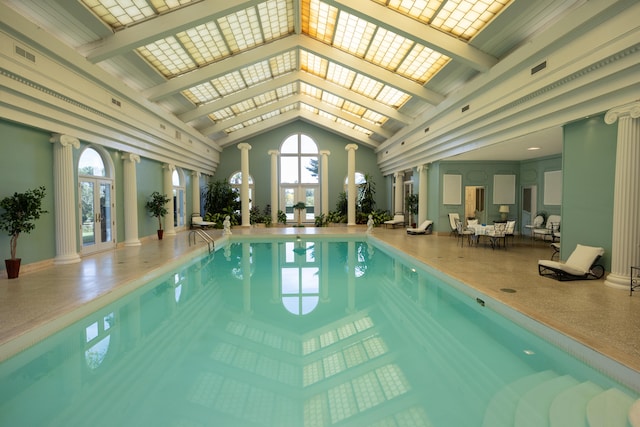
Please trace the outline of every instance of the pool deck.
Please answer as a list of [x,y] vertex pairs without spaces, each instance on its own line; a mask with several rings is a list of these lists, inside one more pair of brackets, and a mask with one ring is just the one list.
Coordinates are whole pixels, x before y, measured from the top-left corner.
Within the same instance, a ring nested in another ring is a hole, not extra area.
[[[538,276],[537,259],[548,259],[552,252],[548,242],[533,242],[527,238],[516,237],[507,249],[492,249],[488,246],[461,247],[456,239],[447,235],[407,235],[403,229],[374,228],[372,236],[459,280],[491,298],[504,303],[527,316],[555,329],[585,345],[635,371],[640,372],[640,292],[630,298],[628,290],[613,289],[604,285],[604,280],[561,282]],[[114,297],[123,292],[138,279],[196,251],[206,251],[206,244],[201,242],[191,247],[188,243],[188,231],[182,231],[161,241],[154,238],[143,239],[142,246],[127,247],[83,257],[80,263],[55,266],[50,262],[24,267],[19,278],[10,280],[0,276],[0,361],[70,322],[82,312],[88,314],[100,298]],[[320,228],[310,227],[233,228],[233,235],[260,234],[364,234],[365,226]],[[221,230],[210,230],[216,242],[223,238]]]

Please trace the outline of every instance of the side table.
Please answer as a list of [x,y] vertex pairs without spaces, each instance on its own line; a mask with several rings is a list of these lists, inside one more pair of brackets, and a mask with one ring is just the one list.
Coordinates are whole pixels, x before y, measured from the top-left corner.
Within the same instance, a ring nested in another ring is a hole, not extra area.
[[635,288],[640,287],[640,266],[631,266],[630,269],[631,273],[630,282],[630,295],[631,297],[632,293],[635,289]]

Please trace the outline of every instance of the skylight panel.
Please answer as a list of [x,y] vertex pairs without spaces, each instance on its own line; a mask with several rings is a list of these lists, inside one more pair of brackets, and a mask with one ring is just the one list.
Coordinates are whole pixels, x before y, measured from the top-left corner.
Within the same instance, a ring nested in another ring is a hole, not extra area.
[[336,122],[342,125],[350,128],[353,129],[355,128],[355,124],[349,121],[345,120],[341,118],[336,118]]
[[393,88],[390,86],[385,86],[378,95],[375,99],[383,103],[391,106],[395,108],[401,107],[405,102],[411,98],[408,94]]
[[261,116],[262,120],[267,120],[274,117],[279,116],[281,113],[282,112],[278,109],[262,115]]
[[251,111],[256,109],[256,105],[252,99],[249,99],[242,101],[233,105],[230,107],[233,112],[237,115]]
[[355,115],[362,118],[363,114],[368,110],[366,108],[360,105],[347,100],[342,106],[342,109],[345,111]]
[[386,4],[386,6],[399,12],[406,15],[424,22],[429,22],[438,10],[443,2],[443,0],[389,0],[388,5],[386,1],[374,0],[382,4]]
[[276,91],[278,98],[278,99],[282,99],[291,96],[297,92],[297,85],[293,83],[290,83],[290,84],[277,88]]
[[206,103],[216,99],[220,98],[220,95],[209,82],[204,83],[188,89],[182,92],[184,96],[191,100],[193,103],[197,105]]
[[434,75],[451,59],[423,45],[416,45],[395,72],[401,75],[419,82],[424,83],[430,79]]
[[373,41],[365,57],[366,60],[372,62],[377,65],[390,70],[394,71],[405,56],[414,43],[406,38],[385,29],[379,28]]
[[262,117],[260,116],[248,120],[242,123],[243,126],[245,127],[249,127],[258,123],[262,121]]
[[223,109],[221,109],[209,114],[209,118],[216,122],[222,121],[234,117],[234,114],[230,107],[226,107]]
[[154,10],[145,0],[83,0],[83,3],[97,15],[102,20],[108,24],[113,28],[121,28],[156,15]]
[[301,11],[301,26],[302,32],[325,43],[331,43],[336,25],[336,20],[338,13],[338,9],[318,0],[302,0]]
[[300,105],[300,109],[302,110],[306,110],[314,114],[317,114],[319,110],[318,109],[303,102],[301,102]]
[[312,86],[306,83],[302,82],[300,88],[301,93],[310,96],[319,100],[322,96],[322,90],[321,90],[314,86]]
[[232,53],[237,53],[253,47],[264,42],[260,27],[260,23],[256,11],[254,7],[245,9],[218,19],[218,23],[225,39]]
[[246,85],[239,72],[235,71],[236,72],[229,73],[213,80],[211,82],[217,91],[223,96],[233,93],[242,89],[246,89]]
[[329,62],[325,59],[304,50],[300,50],[300,55],[301,69],[308,72],[323,78],[325,77]]
[[371,110],[367,110],[363,115],[362,118],[375,124],[381,126],[388,121],[388,117],[376,112]]
[[168,37],[136,49],[140,54],[166,77],[170,78],[196,68],[196,64],[187,53],[179,42],[173,37]]
[[383,87],[383,83],[377,81],[365,76],[361,74],[357,74],[351,89],[357,92],[370,98],[375,99],[378,94]]
[[294,104],[289,105],[280,109],[281,113],[283,114],[290,111],[297,110],[299,107],[298,103],[294,103]]
[[272,75],[275,77],[294,71],[297,67],[296,52],[293,50],[276,56],[271,58],[268,60]]
[[[150,0],[151,4],[158,13],[163,13],[168,11],[173,10],[193,2],[199,1],[201,0]],[[129,2],[130,0],[126,1]]]
[[209,22],[179,33],[176,36],[190,55],[200,66],[205,65],[228,56],[230,53],[218,29],[217,25],[213,22]]
[[351,87],[356,75],[356,72],[347,68],[330,61],[326,75],[326,79],[337,84],[347,88]]
[[466,40],[470,40],[474,36],[488,24],[511,0],[448,0],[434,18],[431,25],[441,30],[455,35]]
[[324,91],[321,98],[323,102],[327,103],[338,108],[341,108],[344,103],[344,99],[338,96],[329,93],[325,91]]
[[271,91],[266,92],[257,96],[253,97],[253,101],[254,101],[257,107],[260,107],[278,100],[278,98],[275,90],[271,90]]
[[351,14],[341,11],[339,17],[332,45],[359,57],[364,57],[367,47],[370,43],[377,26]]
[[262,25],[262,30],[264,35],[265,41],[270,41],[293,32],[294,28],[293,7],[292,0],[269,0],[258,5],[258,11]]
[[367,136],[371,136],[373,133],[374,132],[370,130],[358,125],[354,125],[353,129],[359,132],[366,134]]
[[317,113],[319,116],[332,121],[337,121],[337,117],[336,116],[322,110],[317,110]]
[[224,128],[224,132],[228,134],[232,133],[232,132],[240,130],[244,128],[243,124],[238,124],[225,129]]
[[249,87],[272,78],[271,71],[268,61],[265,60],[251,65],[242,69],[241,73],[244,80]]

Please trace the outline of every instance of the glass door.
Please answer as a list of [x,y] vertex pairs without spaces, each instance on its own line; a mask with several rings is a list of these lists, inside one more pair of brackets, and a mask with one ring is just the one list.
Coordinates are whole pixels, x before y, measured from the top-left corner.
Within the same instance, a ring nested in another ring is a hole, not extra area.
[[113,248],[115,245],[112,227],[113,223],[112,216],[112,185],[110,181],[96,179],[80,178],[79,188],[81,201],[80,211],[81,225],[82,249],[82,253],[89,253]]
[[[286,187],[282,187],[281,196],[281,206],[283,206],[287,218],[287,222],[292,222],[297,223],[298,219],[298,213],[302,214],[301,222],[314,222],[317,209],[316,196],[318,188],[315,186],[290,186]],[[299,202],[304,202],[306,207],[305,211],[299,212],[293,207]]]

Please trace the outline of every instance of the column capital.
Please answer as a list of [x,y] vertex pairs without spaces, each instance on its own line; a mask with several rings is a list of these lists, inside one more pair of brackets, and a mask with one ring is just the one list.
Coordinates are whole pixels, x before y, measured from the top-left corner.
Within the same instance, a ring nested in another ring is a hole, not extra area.
[[199,177],[198,178],[202,176],[201,172],[197,171],[192,171],[191,174],[191,176],[195,177]]
[[399,178],[404,177],[404,172],[402,171],[400,172],[395,172],[394,175],[395,178]]
[[328,156],[330,155],[330,151],[328,150],[321,150],[320,149],[319,154],[323,156]]
[[604,119],[606,124],[611,124],[615,123],[618,119],[622,117],[627,116],[634,119],[640,117],[640,101],[636,101],[631,103],[620,106],[615,107],[606,112]]
[[354,151],[358,149],[358,145],[356,144],[348,144],[345,146],[345,150],[347,151],[351,150],[355,150]]
[[80,146],[80,141],[75,137],[67,135],[61,134],[53,134],[49,141],[52,143],[59,143],[65,147],[70,145],[74,148],[78,149]]
[[418,174],[424,171],[424,172],[428,171],[429,167],[428,164],[424,164],[417,167]]
[[277,150],[269,150],[268,153],[270,156],[279,155],[279,151]]
[[241,150],[249,150],[253,147],[247,143],[241,143],[237,145],[237,148]]
[[141,159],[139,155],[130,153],[122,153],[122,157],[123,161],[128,161],[134,163],[140,163],[141,161]]
[[171,172],[173,172],[176,168],[174,164],[165,163],[164,165],[163,163],[163,169],[167,170]]

